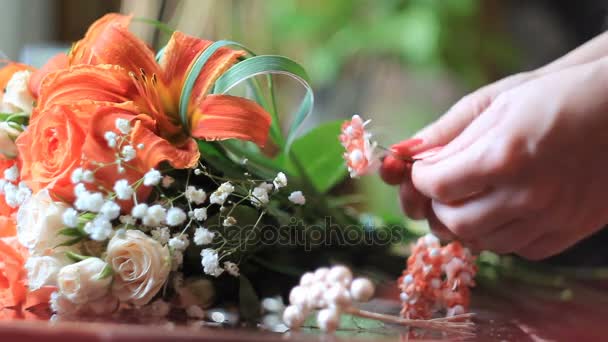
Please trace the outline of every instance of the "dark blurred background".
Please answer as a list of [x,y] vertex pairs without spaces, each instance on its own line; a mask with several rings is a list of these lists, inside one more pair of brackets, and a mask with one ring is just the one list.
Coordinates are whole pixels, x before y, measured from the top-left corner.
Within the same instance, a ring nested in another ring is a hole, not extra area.
[[[308,121],[309,127],[318,123],[359,113],[374,120],[373,126],[380,142],[387,145],[410,135],[437,117],[462,96],[480,86],[515,72],[533,69],[553,60],[605,30],[608,26],[608,2],[595,0],[381,0],[86,0],[0,0],[0,48],[8,57],[39,65],[49,56],[81,37],[92,22],[106,12],[119,11],[166,22],[173,28],[208,39],[228,39],[240,41],[258,53],[287,55],[304,65],[311,76],[317,99],[314,118]],[[401,218],[395,190],[384,185],[375,177],[368,177],[358,184],[370,211],[384,218]],[[154,26],[136,22],[131,28],[154,47],[162,45],[168,37],[155,31]],[[605,253],[578,253],[589,263],[605,263]],[[286,83],[283,98],[297,98],[298,92]],[[408,222],[414,230],[425,230],[425,223]],[[600,236],[593,243],[602,246],[608,239]],[[582,251],[594,250],[584,244]],[[285,100],[284,107],[289,107],[290,100]]]

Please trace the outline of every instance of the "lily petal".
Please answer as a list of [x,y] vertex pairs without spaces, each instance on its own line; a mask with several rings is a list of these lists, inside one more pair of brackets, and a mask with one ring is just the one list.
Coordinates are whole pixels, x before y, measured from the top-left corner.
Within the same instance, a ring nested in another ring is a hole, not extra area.
[[271,121],[270,115],[259,105],[255,102],[244,98],[226,95],[210,95],[204,99],[191,117],[192,137],[208,140],[223,140],[233,138],[252,141],[260,146],[264,146],[267,140]]
[[132,79],[126,70],[118,66],[104,65],[93,66],[87,65],[82,65],[60,70],[50,74],[42,80],[38,102],[37,109],[43,109],[51,105],[64,104],[68,105],[72,104],[76,101],[98,101],[119,103],[128,101],[139,98],[137,89]]
[[171,99],[166,108],[168,112],[177,113],[179,99],[185,78],[193,60],[203,52],[212,42],[187,35],[181,32],[175,31],[167,44],[159,63],[164,75],[163,79],[167,85],[169,93],[168,96]]
[[138,157],[145,166],[147,171],[151,168],[156,167],[162,162],[167,162],[173,167],[177,169],[191,168],[197,165],[200,156],[197,143],[192,139],[189,139],[180,146],[174,145],[168,141],[158,136],[145,121],[136,121],[132,133],[131,138],[134,145],[143,144],[143,148],[138,151]]
[[41,68],[35,71],[30,77],[29,84],[28,84],[30,91],[36,99],[39,95],[39,89],[43,79],[47,75],[53,72],[58,70],[67,68],[69,64],[68,56],[64,53],[59,53],[53,57]]

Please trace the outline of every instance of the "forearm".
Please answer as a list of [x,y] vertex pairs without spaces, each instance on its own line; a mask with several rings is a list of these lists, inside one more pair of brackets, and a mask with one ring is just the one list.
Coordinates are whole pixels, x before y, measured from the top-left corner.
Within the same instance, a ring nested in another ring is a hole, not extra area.
[[599,35],[572,51],[551,63],[544,66],[535,71],[534,73],[543,74],[554,72],[577,65],[588,63],[602,58],[603,57],[608,56],[608,31]]

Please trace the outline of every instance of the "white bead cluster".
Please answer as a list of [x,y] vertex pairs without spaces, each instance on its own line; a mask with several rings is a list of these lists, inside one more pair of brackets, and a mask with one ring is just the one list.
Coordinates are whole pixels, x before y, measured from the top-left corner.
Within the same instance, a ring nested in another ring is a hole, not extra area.
[[299,328],[312,310],[319,310],[317,314],[317,323],[320,329],[327,332],[333,332],[339,327],[341,314],[356,302],[368,302],[372,297],[375,290],[374,286],[368,278],[354,278],[350,269],[341,265],[330,268],[321,267],[314,272],[305,273],[300,280],[300,284],[292,289],[289,297],[290,305],[284,310],[283,319],[286,325],[293,329]]

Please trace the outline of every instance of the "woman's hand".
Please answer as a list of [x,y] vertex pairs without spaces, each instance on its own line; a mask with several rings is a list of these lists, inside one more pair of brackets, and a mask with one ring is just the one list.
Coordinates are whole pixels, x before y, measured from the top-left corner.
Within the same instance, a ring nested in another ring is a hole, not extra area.
[[[535,77],[534,72],[514,75],[492,84],[486,86],[464,97],[458,102],[444,115],[435,122],[417,134],[414,138],[396,145],[401,151],[407,150],[411,155],[447,144],[455,138],[492,103],[503,93]],[[427,218],[433,222],[432,213],[429,213],[430,200],[414,188],[411,182],[411,166],[393,156],[386,156],[380,171],[381,176],[388,184],[400,185],[400,197],[403,210],[409,216],[415,219]],[[449,231],[441,229],[440,225],[434,224],[436,234],[446,239],[450,236]]]
[[[461,131],[444,129],[439,137],[429,144],[449,143],[438,154],[428,159],[414,163],[411,178],[419,197],[411,200],[413,191],[406,183],[402,198],[406,212],[418,216],[425,215],[435,230],[446,231],[478,248],[504,253],[514,252],[531,259],[543,258],[559,252],[602,227],[608,220],[608,206],[605,195],[608,186],[608,59],[604,58],[595,62],[577,66],[529,80],[488,98],[488,103],[477,104],[478,112],[471,110],[457,119],[441,119],[454,121],[450,127],[465,126]],[[428,198],[426,211],[418,206]]]

